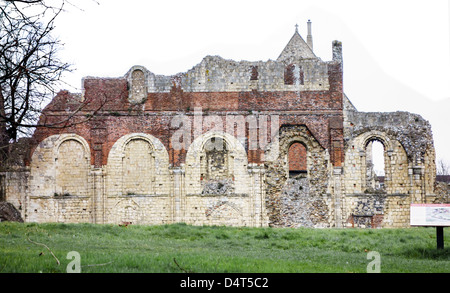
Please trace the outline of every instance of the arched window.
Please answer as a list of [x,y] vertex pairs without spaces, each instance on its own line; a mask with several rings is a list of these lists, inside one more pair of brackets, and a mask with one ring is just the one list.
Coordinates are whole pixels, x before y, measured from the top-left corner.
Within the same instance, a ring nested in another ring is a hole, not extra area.
[[372,160],[374,172],[379,176],[384,176],[385,174],[384,152],[384,147],[382,143],[378,141],[373,141],[372,144]]
[[307,153],[306,148],[302,143],[296,142],[289,147],[288,155],[289,169],[289,177],[294,177],[299,175],[300,174],[306,174],[307,172]]
[[385,166],[384,162],[385,152],[384,145],[378,140],[375,139],[368,142],[366,146],[366,187],[369,189],[373,189],[377,190],[380,189],[384,189]]

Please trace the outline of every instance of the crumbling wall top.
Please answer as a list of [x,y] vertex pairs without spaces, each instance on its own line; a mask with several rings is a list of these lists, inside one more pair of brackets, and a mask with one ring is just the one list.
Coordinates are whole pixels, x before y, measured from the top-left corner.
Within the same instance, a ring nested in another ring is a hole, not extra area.
[[375,130],[383,132],[400,142],[404,148],[408,157],[412,160],[421,160],[429,147],[433,145],[433,137],[430,123],[419,115],[407,112],[401,111],[385,113],[379,112],[359,112],[355,110],[346,110],[346,125],[344,133],[346,143],[352,138],[366,132]]

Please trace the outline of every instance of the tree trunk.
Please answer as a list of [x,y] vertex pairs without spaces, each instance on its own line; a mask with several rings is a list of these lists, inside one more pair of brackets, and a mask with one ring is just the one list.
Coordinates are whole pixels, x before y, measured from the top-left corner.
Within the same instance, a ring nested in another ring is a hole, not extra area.
[[7,131],[6,122],[6,115],[4,107],[4,99],[1,86],[0,87],[0,164],[1,164],[5,163],[8,156],[9,150],[8,143],[9,145],[9,136]]

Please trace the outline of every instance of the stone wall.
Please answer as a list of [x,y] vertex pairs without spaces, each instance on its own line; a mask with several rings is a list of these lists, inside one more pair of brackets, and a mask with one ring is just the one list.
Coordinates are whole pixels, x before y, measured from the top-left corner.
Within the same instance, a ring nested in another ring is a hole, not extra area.
[[[67,118],[68,127],[56,128],[38,127],[29,142],[29,151],[23,153],[25,163],[16,168],[0,173],[0,196],[17,206],[25,221],[44,222],[72,222],[154,224],[183,222],[196,225],[269,226],[284,227],[403,227],[409,224],[409,203],[427,203],[435,200],[435,158],[431,126],[421,116],[405,112],[387,113],[359,113],[343,91],[343,63],[342,44],[336,40],[332,44],[333,60],[325,62],[316,56],[308,43],[296,32],[276,60],[260,61],[235,61],[209,55],[189,71],[169,76],[156,75],[142,66],[133,66],[124,76],[115,78],[85,77],[80,95],[61,90],[44,110],[39,123],[58,123]],[[371,145],[374,140],[384,145],[385,176],[383,188],[378,188],[372,168]]]
[[[185,92],[231,92],[250,91],[254,90],[261,91],[289,91],[293,90],[308,91],[318,90],[319,91],[328,90],[330,86],[328,76],[328,64],[321,61],[317,58],[312,59],[292,60],[288,63],[273,61],[255,61],[257,62],[226,60],[219,56],[207,56],[197,65],[185,73],[180,73],[173,76],[167,76],[157,75],[140,66],[133,67],[126,76],[134,84],[140,84],[143,75],[147,76],[145,83],[145,88],[147,88],[149,93],[160,93],[164,92],[168,93],[172,91],[174,86],[179,88]],[[303,83],[285,83],[285,71],[288,65],[294,63],[298,63],[297,68],[302,68],[303,76]],[[138,87],[144,89],[144,85]],[[135,99],[140,100],[140,96]],[[135,72],[139,72],[138,76]]]
[[330,205],[328,196],[312,196],[310,193],[309,179],[300,175],[299,177],[288,179],[283,187],[281,194],[281,202],[280,213],[281,217],[279,225],[285,227],[328,227],[332,226],[330,219]]
[[436,181],[435,186],[435,198],[433,199],[433,203],[442,204],[449,204],[450,202],[450,186],[449,182],[443,181]]
[[[345,204],[346,208],[343,219],[347,225],[378,227],[404,227],[409,225],[409,207],[411,203],[430,203],[434,196],[434,189],[436,173],[434,149],[431,128],[428,122],[418,115],[405,112],[385,113],[369,113],[359,112],[349,104],[344,112],[345,154],[344,172]],[[372,163],[370,145],[374,140],[382,143],[384,150],[384,187],[377,190],[370,179]]]
[[122,196],[105,198],[104,220],[96,222],[103,223],[111,223],[120,224],[125,223],[142,225],[161,224],[173,223],[171,210],[172,206],[172,200],[169,196],[157,195],[124,195]]
[[2,201],[7,201],[15,207],[17,211],[21,213],[21,216],[24,220],[24,212],[26,208],[27,202],[27,196],[29,192],[30,169],[27,167],[19,167],[8,171],[0,172],[0,189],[2,192]]
[[[333,222],[331,214],[331,202],[328,197],[327,192],[329,181],[331,175],[328,163],[330,160],[329,155],[326,150],[321,147],[305,126],[283,126],[280,130],[278,147],[273,145],[269,147],[266,155],[267,161],[265,162],[266,174],[266,192],[267,210],[269,217],[269,225],[276,226],[297,226],[301,225],[319,227],[333,226]],[[306,147],[306,155],[307,173],[298,175],[290,179],[288,155],[289,149],[293,143],[300,143]],[[275,155],[272,154],[276,151]]]

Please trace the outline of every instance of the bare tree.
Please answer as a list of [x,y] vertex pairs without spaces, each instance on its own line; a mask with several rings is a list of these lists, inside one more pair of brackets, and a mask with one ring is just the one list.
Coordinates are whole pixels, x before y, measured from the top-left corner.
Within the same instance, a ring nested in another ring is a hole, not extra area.
[[[62,43],[51,35],[55,25],[55,19],[62,12],[67,0],[53,1],[51,6],[45,0],[0,0],[0,152],[4,154],[0,159],[4,159],[8,154],[9,146],[23,136],[29,136],[36,127],[70,127],[69,119],[91,101],[79,101],[79,107],[75,110],[68,114],[68,118],[53,124],[37,123],[44,106],[50,101],[63,82],[62,74],[71,71],[71,65],[58,59],[58,52],[62,47]],[[55,7],[54,2],[60,5]],[[93,113],[87,117],[92,117]]]
[[54,90],[60,81],[61,73],[70,70],[70,65],[59,60],[57,54],[61,45],[59,41],[51,36],[51,32],[54,28],[54,21],[61,10],[57,11],[45,25],[33,16],[27,17],[17,6],[14,2],[8,2],[2,8],[2,16],[0,24],[0,103],[1,110],[0,116],[8,142],[16,141],[21,131],[27,134],[29,128],[34,126],[44,103],[54,94]]
[[435,174],[440,175],[450,175],[450,164],[443,160],[444,159],[439,159],[436,165],[437,171],[436,169],[437,173]]

